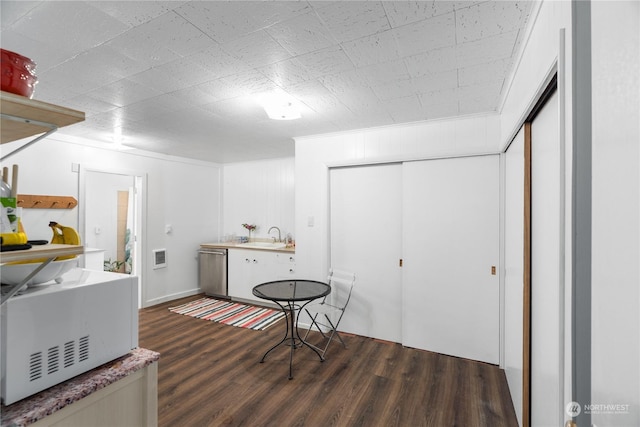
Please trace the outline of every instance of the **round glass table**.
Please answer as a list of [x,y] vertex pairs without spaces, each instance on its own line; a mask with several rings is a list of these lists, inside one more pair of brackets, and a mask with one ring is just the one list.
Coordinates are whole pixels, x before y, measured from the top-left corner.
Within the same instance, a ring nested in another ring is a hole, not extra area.
[[252,293],[257,297],[274,302],[280,307],[288,318],[286,322],[286,331],[284,336],[281,341],[272,346],[263,356],[259,363],[263,363],[267,355],[281,344],[288,344],[290,347],[290,354],[289,379],[293,378],[292,373],[293,353],[296,348],[306,346],[312,350],[317,354],[321,361],[325,361],[323,357],[317,350],[302,339],[298,331],[298,319],[297,312],[303,309],[305,305],[314,300],[330,294],[332,288],[327,284],[322,282],[310,280],[281,280],[259,284],[253,288]]

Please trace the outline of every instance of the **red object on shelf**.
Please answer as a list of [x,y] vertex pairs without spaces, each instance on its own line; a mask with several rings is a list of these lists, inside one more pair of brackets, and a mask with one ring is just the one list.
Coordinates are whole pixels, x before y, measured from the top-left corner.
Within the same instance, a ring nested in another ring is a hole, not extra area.
[[4,49],[0,49],[0,67],[1,73],[0,90],[31,98],[38,80],[35,74],[36,63],[30,59],[16,53]]

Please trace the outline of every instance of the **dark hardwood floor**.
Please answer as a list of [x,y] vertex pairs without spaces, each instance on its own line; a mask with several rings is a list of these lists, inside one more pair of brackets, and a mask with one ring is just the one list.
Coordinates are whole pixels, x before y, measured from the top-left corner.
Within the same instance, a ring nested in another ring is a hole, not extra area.
[[307,348],[296,349],[294,357],[293,380],[287,380],[289,347],[282,346],[270,353],[264,364],[258,362],[267,349],[281,338],[285,330],[282,321],[265,331],[253,331],[172,313],[167,308],[200,297],[195,296],[140,310],[139,346],[160,352],[158,387],[158,418],[160,427],[179,426],[386,426],[471,426],[510,427],[518,425],[503,372],[495,366],[404,347],[398,344],[357,336],[345,336],[346,349],[337,341],[331,344],[325,362],[320,362],[316,354]]

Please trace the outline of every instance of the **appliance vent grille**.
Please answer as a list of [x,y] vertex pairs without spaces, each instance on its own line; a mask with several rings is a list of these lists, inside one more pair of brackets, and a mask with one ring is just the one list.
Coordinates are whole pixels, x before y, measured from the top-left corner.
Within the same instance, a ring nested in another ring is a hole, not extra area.
[[[30,355],[29,360],[29,381],[35,381],[41,379],[45,373],[49,375],[55,374],[60,371],[62,367],[67,368],[79,363],[90,359],[90,336],[86,335],[77,340],[65,342],[63,346],[59,345],[52,346],[45,351],[36,352]],[[63,348],[61,355],[61,347]],[[76,360],[76,352],[78,359]],[[46,360],[44,359],[46,353]]]
[[42,378],[42,352],[38,352],[30,355],[29,370],[29,377],[30,381],[34,381],[38,379]]
[[81,337],[79,341],[79,360],[80,362],[85,361],[89,359],[89,336],[87,335],[88,336]]
[[55,346],[48,349],[47,368],[47,374],[53,374],[59,370],[59,347]]
[[75,343],[72,341],[70,341],[64,344],[64,367],[66,368],[72,366],[75,362]]

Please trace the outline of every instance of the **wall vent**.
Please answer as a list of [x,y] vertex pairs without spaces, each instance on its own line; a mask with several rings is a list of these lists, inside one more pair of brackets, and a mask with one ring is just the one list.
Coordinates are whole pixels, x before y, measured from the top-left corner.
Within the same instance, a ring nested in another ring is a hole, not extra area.
[[153,250],[153,269],[165,268],[167,265],[166,249],[155,249],[157,250]]

